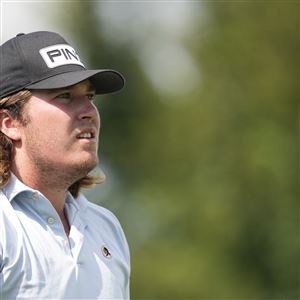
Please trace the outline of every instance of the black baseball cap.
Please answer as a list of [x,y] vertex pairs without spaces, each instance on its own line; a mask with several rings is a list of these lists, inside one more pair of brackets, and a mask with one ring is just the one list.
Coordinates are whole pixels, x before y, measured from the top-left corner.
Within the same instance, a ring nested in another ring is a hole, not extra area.
[[38,89],[56,89],[71,86],[87,79],[91,81],[96,90],[96,94],[105,94],[117,91],[123,88],[125,80],[123,76],[117,71],[108,69],[88,70],[84,66],[75,50],[63,37],[56,33],[47,31],[39,31],[26,34],[21,33],[6,42],[0,46],[0,99],[25,89],[31,90]]

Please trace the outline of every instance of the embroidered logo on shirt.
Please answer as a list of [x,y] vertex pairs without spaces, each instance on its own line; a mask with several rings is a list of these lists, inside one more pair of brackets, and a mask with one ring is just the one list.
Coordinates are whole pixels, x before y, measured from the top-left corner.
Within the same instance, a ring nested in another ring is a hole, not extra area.
[[112,255],[111,254],[106,246],[102,246],[101,250],[104,257],[108,258],[106,259],[111,259]]

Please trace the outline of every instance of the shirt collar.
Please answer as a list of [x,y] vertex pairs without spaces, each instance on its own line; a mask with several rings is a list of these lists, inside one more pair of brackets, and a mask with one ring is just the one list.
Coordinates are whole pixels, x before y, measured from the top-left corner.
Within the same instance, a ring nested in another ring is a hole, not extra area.
[[[8,183],[2,190],[4,194],[10,202],[18,195],[21,193],[26,192],[28,192],[35,193],[39,191],[33,189],[29,187],[23,183],[12,173],[10,179]],[[86,210],[88,206],[88,202],[86,198],[81,194],[75,199],[74,198],[69,191],[66,198],[66,202],[74,205],[77,210],[82,210],[82,211]]]
[[65,203],[65,210],[67,214],[70,223],[73,224],[76,216],[80,216],[78,220],[83,227],[87,226],[88,221],[86,218],[86,210],[88,207],[88,202],[86,198],[82,195],[81,194],[76,198],[73,197],[70,192],[68,192]]
[[70,192],[68,192],[66,200],[66,203],[74,204],[76,208],[81,210],[82,211],[86,210],[88,206],[88,202],[86,198],[81,194],[76,198],[73,197]]
[[12,172],[11,175],[10,179],[8,183],[2,190],[4,194],[10,202],[19,194],[23,192],[28,191],[33,193],[37,191],[31,188],[22,183]]

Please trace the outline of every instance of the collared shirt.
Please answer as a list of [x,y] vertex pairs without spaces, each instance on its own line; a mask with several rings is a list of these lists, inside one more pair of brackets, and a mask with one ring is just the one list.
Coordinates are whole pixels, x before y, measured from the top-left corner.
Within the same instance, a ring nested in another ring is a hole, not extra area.
[[48,199],[44,197],[41,193],[26,186],[13,175],[8,185],[0,191],[0,299],[73,299],[129,299],[129,282],[130,266],[129,249],[122,228],[114,215],[106,209],[90,202],[82,195],[75,199],[68,193],[65,205],[65,211],[71,228],[69,237],[67,237],[62,223],[56,211]]

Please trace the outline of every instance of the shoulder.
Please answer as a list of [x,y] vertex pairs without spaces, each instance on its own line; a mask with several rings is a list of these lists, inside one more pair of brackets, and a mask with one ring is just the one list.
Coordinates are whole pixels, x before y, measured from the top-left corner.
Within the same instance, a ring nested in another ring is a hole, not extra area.
[[114,240],[116,244],[117,244],[129,255],[129,249],[124,231],[118,219],[114,213],[107,209],[97,204],[91,202],[86,199],[84,195],[80,194],[76,200],[84,204],[84,217],[90,229],[94,231],[95,234],[99,234],[104,235],[109,239]]
[[104,221],[118,227],[121,227],[120,223],[118,219],[113,212],[97,204],[93,203],[86,199],[86,197],[82,194],[80,194],[76,200],[79,202],[80,206],[84,209],[86,216],[90,218],[94,221],[100,221],[98,222]]
[[12,204],[0,188],[0,238],[4,236],[4,232],[9,232],[8,235],[11,235],[12,238],[14,232],[18,230],[20,226],[20,222],[16,212]]
[[14,257],[15,253],[18,251],[16,246],[20,240],[21,225],[17,215],[11,203],[0,188],[0,256],[5,262],[5,258],[8,259]]
[[88,211],[89,213],[104,219],[108,222],[115,225],[116,226],[121,226],[121,225],[118,219],[114,213],[106,208],[94,203],[90,202],[88,202]]
[[[3,225],[7,225],[11,222],[16,218],[15,213],[10,201],[8,199],[4,193],[2,189],[0,189],[0,224],[3,223]],[[3,228],[1,225],[0,228]]]

